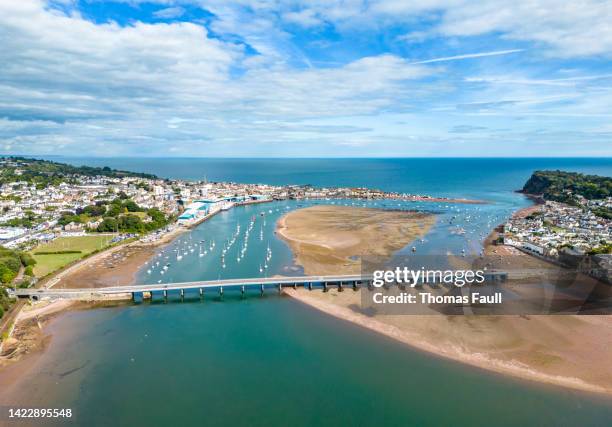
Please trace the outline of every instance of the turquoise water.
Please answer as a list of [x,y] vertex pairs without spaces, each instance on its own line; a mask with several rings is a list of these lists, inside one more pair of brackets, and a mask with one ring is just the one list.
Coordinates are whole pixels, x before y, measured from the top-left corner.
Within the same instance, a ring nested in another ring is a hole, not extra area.
[[[54,321],[50,330],[55,334],[48,352],[30,372],[24,392],[29,406],[73,407],[79,425],[343,425],[607,425],[612,416],[611,399],[507,378],[417,352],[399,343],[328,316],[270,291],[264,297],[226,293],[223,302],[213,295],[180,303],[176,295],[166,304],[158,302],[67,313]],[[432,210],[439,214],[437,224],[418,246],[418,253],[457,253],[463,249],[477,252],[482,236],[516,209],[528,204],[524,197],[511,191],[520,187],[532,168],[559,168],[612,175],[612,161],[606,159],[518,160],[455,160],[415,172],[419,162],[392,160],[342,160],[339,174],[324,174],[333,161],[294,160],[295,174],[281,168],[277,160],[237,160],[222,167],[224,161],[195,159],[171,164],[173,169],[190,177],[251,181],[272,182],[286,178],[288,182],[324,182],[328,185],[363,185],[371,177],[371,186],[391,190],[467,196],[489,200],[487,205],[369,202],[368,207]],[[159,252],[155,262],[143,266],[137,278],[141,282],[174,281],[296,273],[289,250],[273,233],[275,220],[289,210],[315,203],[287,201],[236,208],[217,215]],[[105,159],[101,164],[128,169],[137,169],[162,175],[163,161],[131,159]],[[219,253],[239,224],[241,229],[232,248],[226,251],[224,269]],[[449,216],[456,216],[467,233],[462,236],[450,234]],[[237,261],[250,222],[254,222],[244,257]],[[269,247],[272,253],[267,270],[259,271]],[[200,258],[200,247],[208,249],[214,240],[216,248]],[[180,248],[183,258],[177,261],[175,250]],[[353,201],[334,201],[342,204],[365,203]],[[161,275],[163,264],[169,268]]]
[[212,299],[191,302],[143,305],[68,313],[51,326],[57,338],[44,361],[30,377],[37,385],[27,394],[27,402],[33,405],[74,408],[79,426],[121,425],[231,426],[452,425],[604,426],[612,415],[612,402],[594,396],[508,379],[412,350],[391,340],[315,311],[290,299],[269,294],[244,298],[227,293],[223,302]]

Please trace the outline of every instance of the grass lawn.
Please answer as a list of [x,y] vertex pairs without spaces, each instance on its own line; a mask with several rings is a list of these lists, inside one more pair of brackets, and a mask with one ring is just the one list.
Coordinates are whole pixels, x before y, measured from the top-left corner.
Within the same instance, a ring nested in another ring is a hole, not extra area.
[[134,215],[139,217],[140,219],[145,220],[148,218],[148,214],[145,212],[129,212],[129,213],[125,215]]
[[[48,243],[40,245],[31,251],[32,255],[36,259],[37,263],[34,268],[34,273],[36,277],[42,277],[68,264],[85,256],[98,249],[101,249],[109,245],[114,235],[88,235],[86,236],[80,236],[60,237]],[[39,251],[80,251],[80,253],[35,255]]]

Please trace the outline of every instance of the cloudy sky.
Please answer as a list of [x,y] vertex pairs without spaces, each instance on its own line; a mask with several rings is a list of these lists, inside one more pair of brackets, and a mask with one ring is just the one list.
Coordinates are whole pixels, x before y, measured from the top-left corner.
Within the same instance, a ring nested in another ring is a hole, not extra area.
[[142,1],[0,0],[0,154],[103,156],[298,156],[302,157],[353,156],[612,156],[612,1],[499,0],[343,0],[284,1],[280,0],[176,0]]

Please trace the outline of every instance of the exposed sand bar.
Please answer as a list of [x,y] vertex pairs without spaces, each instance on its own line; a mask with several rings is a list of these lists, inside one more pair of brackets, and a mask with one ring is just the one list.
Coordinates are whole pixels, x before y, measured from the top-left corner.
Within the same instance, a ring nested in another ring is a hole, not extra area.
[[425,235],[435,222],[435,215],[421,212],[405,211],[395,211],[378,209],[337,206],[313,206],[288,213],[280,219],[277,225],[277,233],[287,241],[293,252],[297,264],[303,267],[306,274],[338,274],[340,271],[345,274],[358,274],[360,270],[360,256],[388,256],[404,247],[417,238]]
[[[612,316],[575,316],[571,315],[547,316],[509,316],[383,315],[367,316],[360,311],[361,303],[360,291],[329,292],[285,289],[287,294],[326,313],[352,322],[390,337],[424,351],[492,371],[570,388],[612,394]],[[345,259],[345,245],[351,247],[362,239],[368,238],[367,248],[370,253],[391,255],[393,246],[389,243],[397,236],[392,227],[375,227],[366,223],[365,231],[355,224],[364,213],[349,213],[353,208],[319,211],[309,208],[290,213],[279,224],[279,230],[288,241],[298,262],[308,274],[339,274],[354,273],[356,266]],[[545,269],[547,263],[520,253],[512,253],[514,261],[531,267],[540,266]],[[404,247],[409,241],[403,240],[395,246]],[[504,247],[489,247],[488,251],[498,251]],[[331,254],[331,261],[327,262],[321,257]],[[357,236],[350,239],[353,232]]]

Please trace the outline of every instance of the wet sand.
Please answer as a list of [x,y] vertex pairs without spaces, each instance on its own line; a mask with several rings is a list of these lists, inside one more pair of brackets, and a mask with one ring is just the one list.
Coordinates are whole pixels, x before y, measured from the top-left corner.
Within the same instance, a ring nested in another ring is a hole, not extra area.
[[366,256],[387,257],[416,239],[426,234],[436,220],[435,215],[421,212],[405,211],[395,211],[378,209],[337,206],[313,206],[288,213],[280,219],[277,225],[277,233],[287,241],[293,252],[296,264],[302,266],[306,274],[338,274],[340,270],[345,274],[359,274],[361,265],[359,257]]
[[[160,247],[170,242],[187,229],[178,227],[155,242],[148,243],[134,242],[114,247],[85,259],[61,271],[41,285],[45,287],[66,288],[96,288],[109,286],[128,285],[133,282],[137,273],[145,261],[149,260]],[[12,378],[35,360],[43,351],[51,337],[43,333],[43,326],[59,313],[71,309],[84,309],[104,303],[99,301],[90,303],[62,300],[48,301],[28,302],[17,315],[13,335],[2,344],[0,355],[0,380]],[[113,304],[112,298],[107,302]],[[10,369],[6,368],[10,364]]]
[[[328,314],[347,320],[405,343],[415,348],[481,368],[526,379],[595,392],[612,393],[612,366],[609,362],[612,358],[612,316],[577,316],[573,315],[515,316],[378,315],[370,316],[361,313],[361,292],[329,290],[329,292],[285,289],[285,293]],[[329,236],[329,227],[324,230],[309,228],[309,245],[301,245],[296,256],[309,274],[327,274],[329,269],[321,269],[320,262],[310,262],[309,250],[317,254],[322,250],[330,249],[322,247]],[[510,254],[513,268],[551,268],[549,263],[527,255],[511,247],[491,245],[496,235],[489,236],[485,252],[490,255],[501,255],[500,260],[506,263]],[[317,213],[304,208],[300,217],[302,224],[314,225],[318,220],[306,218]],[[372,250],[379,244],[384,247],[388,238],[383,235],[370,235]],[[333,270],[334,274],[345,274],[353,271],[340,263],[336,263]],[[291,235],[292,221],[281,223],[284,235]],[[335,220],[328,217],[327,224],[343,224],[340,216]],[[517,214],[528,214],[533,207]]]
[[16,326],[12,336],[3,343],[0,353],[0,394],[0,404],[7,403],[14,397],[11,393],[13,389],[38,361],[51,341],[52,336],[45,332],[47,325],[58,314],[68,309],[85,308],[89,305],[65,300],[58,300],[53,302],[47,301],[41,302],[35,305],[27,305],[19,313]]

